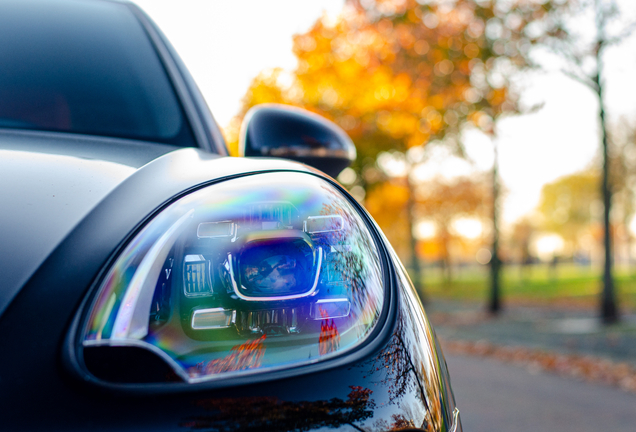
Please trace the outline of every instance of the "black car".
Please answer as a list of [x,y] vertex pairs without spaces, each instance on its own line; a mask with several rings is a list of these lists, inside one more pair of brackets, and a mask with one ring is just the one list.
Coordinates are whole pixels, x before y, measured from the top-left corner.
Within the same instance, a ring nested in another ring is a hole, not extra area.
[[222,136],[194,82],[169,43],[148,17],[133,4],[94,0],[0,0],[0,413],[1,430],[195,430],[228,431],[391,430],[462,431],[441,349],[405,271],[386,239],[364,209],[332,178],[308,164],[334,176],[356,155],[349,138],[333,123],[301,110],[279,106],[259,106],[246,117],[240,144],[247,158],[229,158]]

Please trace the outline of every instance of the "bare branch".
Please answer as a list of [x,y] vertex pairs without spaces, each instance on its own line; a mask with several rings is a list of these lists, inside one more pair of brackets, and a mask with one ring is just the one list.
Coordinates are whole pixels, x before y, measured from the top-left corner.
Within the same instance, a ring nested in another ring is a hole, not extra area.
[[560,55],[561,54],[574,64],[579,67],[582,67],[584,55],[580,53],[574,52],[573,47],[571,47],[565,46],[567,47],[563,47],[560,51]]
[[580,52],[575,50],[575,44],[564,41],[553,41],[552,44],[547,45],[550,50],[555,53],[562,56],[573,65],[580,69],[582,68],[585,58],[589,55],[589,51]]
[[636,29],[636,21],[635,21],[630,24],[618,35],[611,38],[609,38],[604,41],[604,45],[608,46],[611,45],[618,43],[629,37]]
[[573,72],[569,71],[565,69],[562,69],[561,72],[568,77],[586,86],[596,92],[598,92],[598,86],[593,80],[586,76],[581,76]]
[[537,112],[542,109],[545,105],[545,101],[544,101],[534,104],[527,108],[523,109],[522,114],[533,114]]

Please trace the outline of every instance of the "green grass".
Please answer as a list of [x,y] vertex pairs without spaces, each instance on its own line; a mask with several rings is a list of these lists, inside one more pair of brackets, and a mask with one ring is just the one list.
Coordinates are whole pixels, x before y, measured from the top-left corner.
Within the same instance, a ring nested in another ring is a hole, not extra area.
[[[548,265],[539,265],[530,266],[523,274],[518,266],[503,267],[501,282],[503,300],[512,303],[528,303],[585,306],[597,306],[601,284],[600,280],[602,269],[576,266],[571,264],[560,264],[554,272]],[[454,270],[450,282],[445,280],[440,269],[434,268],[426,268],[423,279],[425,295],[432,299],[436,298],[469,301],[487,301],[490,281],[487,267],[473,267]],[[614,273],[615,282],[620,306],[629,309],[636,309],[636,274],[625,268],[617,268]]]

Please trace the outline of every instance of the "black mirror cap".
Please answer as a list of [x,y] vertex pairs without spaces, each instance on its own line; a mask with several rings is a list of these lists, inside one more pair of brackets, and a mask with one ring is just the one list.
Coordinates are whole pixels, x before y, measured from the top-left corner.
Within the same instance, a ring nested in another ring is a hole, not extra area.
[[241,156],[254,157],[273,157],[291,159],[314,167],[333,177],[335,177],[356,159],[356,149],[351,139],[342,129],[332,122],[318,115],[303,109],[286,105],[274,104],[262,104],[253,107],[247,113],[243,122],[239,139],[239,149]]

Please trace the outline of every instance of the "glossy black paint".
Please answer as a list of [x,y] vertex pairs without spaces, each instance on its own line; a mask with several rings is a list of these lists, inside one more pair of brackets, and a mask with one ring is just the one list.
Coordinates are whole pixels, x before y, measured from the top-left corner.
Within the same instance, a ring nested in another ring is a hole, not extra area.
[[[396,317],[388,320],[385,331],[364,354],[324,363],[319,371],[288,377],[283,373],[268,375],[262,383],[244,382],[240,385],[185,391],[167,392],[130,391],[83,382],[67,370],[60,351],[68,329],[88,289],[121,243],[148,215],[183,192],[214,179],[247,173],[274,170],[304,170],[292,162],[221,158],[192,149],[175,151],[158,158],[126,179],[92,210],[89,214],[51,254],[9,306],[0,320],[0,346],[12,348],[0,356],[1,403],[3,423],[13,429],[38,429],[52,425],[61,429],[124,429],[187,430],[202,424],[222,430],[241,430],[245,427],[263,430],[296,430],[301,427],[308,429],[329,425],[366,424],[384,420],[389,427],[394,421],[421,420],[417,413],[430,412],[430,422],[446,425],[454,403],[441,375],[440,361],[434,351],[433,337],[420,305],[405,276],[398,269],[391,283],[397,300],[393,302]],[[282,420],[270,413],[293,413],[298,407],[316,414],[297,423],[292,417]],[[228,419],[247,406],[254,406],[255,397],[259,402],[251,412],[236,418],[250,422],[236,425]],[[36,406],[39,413],[37,417],[30,414]],[[328,414],[338,412],[342,416]]]
[[333,177],[337,176],[340,172],[354,161],[356,156],[355,146],[346,133],[333,123],[311,112],[290,106],[274,104],[263,104],[254,107],[246,114],[239,139],[239,148],[242,156],[255,157],[277,157],[295,160],[317,168]]

